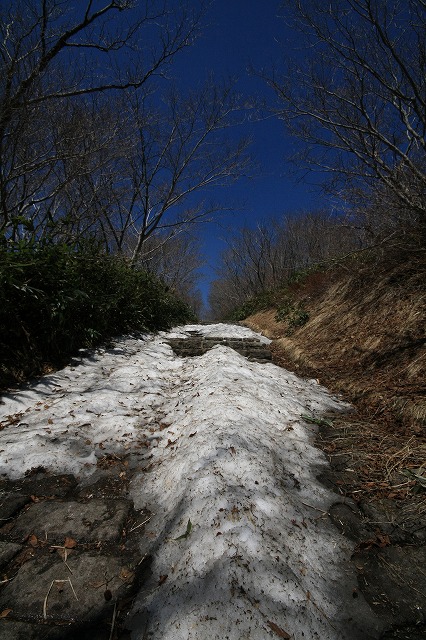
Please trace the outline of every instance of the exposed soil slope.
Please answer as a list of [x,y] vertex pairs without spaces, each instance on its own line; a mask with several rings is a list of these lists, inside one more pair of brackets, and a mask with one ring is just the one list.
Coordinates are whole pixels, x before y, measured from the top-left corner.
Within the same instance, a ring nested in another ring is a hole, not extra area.
[[378,272],[370,267],[351,275],[346,271],[318,273],[311,274],[302,284],[294,285],[292,293],[309,313],[309,320],[305,325],[290,333],[286,322],[275,322],[275,309],[257,313],[243,323],[261,332],[274,340],[276,359],[291,365],[300,372],[317,377],[335,391],[342,394],[368,413],[377,417],[388,416],[394,430],[406,436],[423,436],[426,423],[426,402],[425,393],[426,347],[425,333],[426,311],[426,273],[415,260],[395,266],[381,267]]

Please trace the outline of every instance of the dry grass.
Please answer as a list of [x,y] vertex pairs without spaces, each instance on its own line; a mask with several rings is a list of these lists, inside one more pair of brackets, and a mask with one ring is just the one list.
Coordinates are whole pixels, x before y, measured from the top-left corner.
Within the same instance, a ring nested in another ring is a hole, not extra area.
[[286,324],[275,322],[275,310],[257,313],[243,323],[273,339],[272,348],[275,362],[304,376],[317,378],[322,384],[351,402],[357,410],[355,421],[353,414],[335,421],[332,434],[323,434],[319,443],[327,454],[345,456],[352,471],[342,477],[342,492],[354,497],[381,496],[400,499],[412,497],[416,482],[405,475],[403,471],[421,468],[426,458],[426,363],[425,332],[426,303],[424,268],[408,263],[361,271],[352,275],[333,273],[327,284],[323,275],[320,282],[307,282],[299,286],[297,294],[310,314],[308,323],[288,337]]
[[400,499],[408,497],[416,486],[416,481],[407,475],[407,471],[416,472],[424,467],[426,458],[426,438],[411,437],[406,440],[401,438],[399,434],[387,429],[383,422],[370,422],[366,420],[354,420],[350,415],[334,421],[331,428],[319,433],[318,442],[331,459],[335,456],[345,456],[346,468],[351,470],[352,476],[347,476],[340,486],[345,494],[357,499],[373,493],[382,497]]

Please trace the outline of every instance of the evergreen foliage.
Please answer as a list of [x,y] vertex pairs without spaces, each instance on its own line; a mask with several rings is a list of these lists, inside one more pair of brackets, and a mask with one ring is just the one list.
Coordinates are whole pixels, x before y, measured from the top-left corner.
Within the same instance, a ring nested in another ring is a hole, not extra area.
[[103,253],[89,245],[79,249],[63,244],[28,243],[21,241],[0,249],[0,383],[2,387],[41,373],[48,367],[61,365],[81,348],[91,348],[119,334],[137,331],[143,332],[167,329],[174,325],[194,320],[193,314],[187,305],[177,299],[164,283],[151,274],[131,267],[124,259]]

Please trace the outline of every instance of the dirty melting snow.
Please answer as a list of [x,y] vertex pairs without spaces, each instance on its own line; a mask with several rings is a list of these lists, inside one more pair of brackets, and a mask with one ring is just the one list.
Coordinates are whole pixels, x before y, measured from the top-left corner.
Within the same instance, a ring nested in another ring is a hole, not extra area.
[[0,472],[16,479],[28,469],[40,465],[57,472],[88,476],[95,471],[97,459],[107,454],[128,454],[134,474],[130,489],[136,508],[148,508],[154,513],[141,539],[141,553],[152,555],[152,574],[137,597],[130,619],[132,637],[168,640],[244,639],[261,640],[271,637],[334,640],[372,637],[368,609],[361,597],[353,600],[356,579],[348,569],[349,546],[323,516],[335,498],[315,478],[326,461],[312,443],[314,427],[302,421],[301,414],[320,415],[327,410],[344,410],[344,406],[313,381],[305,381],[274,365],[249,362],[230,348],[217,346],[200,358],[177,358],[166,343],[167,337],[184,337],[197,330],[225,337],[249,337],[256,334],[242,327],[210,328],[194,326],[143,340],[128,338],[117,342],[115,348],[96,354],[45,378],[32,388],[4,397],[0,407],[5,428],[0,434]]
[[201,335],[205,337],[241,338],[252,338],[254,337],[264,344],[269,344],[271,340],[259,334],[254,333],[250,328],[237,325],[231,325],[223,323],[215,323],[217,324],[203,325],[187,325],[178,327],[167,333],[169,338],[187,338],[193,335]]

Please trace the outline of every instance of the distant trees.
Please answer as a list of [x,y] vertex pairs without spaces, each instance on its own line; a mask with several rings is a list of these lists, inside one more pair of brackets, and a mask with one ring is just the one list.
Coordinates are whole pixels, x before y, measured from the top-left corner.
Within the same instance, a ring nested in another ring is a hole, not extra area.
[[164,232],[151,235],[145,242],[143,254],[138,259],[137,263],[143,270],[160,278],[170,289],[176,295],[190,306],[197,317],[201,315],[203,305],[200,292],[197,287],[200,269],[204,263],[199,246],[198,238],[190,235],[182,229],[173,236]]
[[212,283],[209,301],[213,318],[222,318],[254,296],[281,287],[298,272],[358,249],[364,244],[364,231],[359,231],[348,225],[344,226],[341,219],[323,211],[302,213],[259,224],[253,228],[243,228],[228,239],[228,248],[223,252],[217,280]]
[[423,0],[286,0],[282,5],[287,15],[292,16],[294,28],[303,34],[304,50],[303,63],[299,51],[297,60],[270,74],[269,81],[280,101],[279,114],[291,131],[306,144],[297,159],[299,166],[317,167],[331,176],[329,187],[361,210],[367,203],[374,208],[380,203],[380,223],[376,222],[381,237],[400,238],[401,231],[421,234],[424,243],[426,236],[426,4]]

